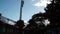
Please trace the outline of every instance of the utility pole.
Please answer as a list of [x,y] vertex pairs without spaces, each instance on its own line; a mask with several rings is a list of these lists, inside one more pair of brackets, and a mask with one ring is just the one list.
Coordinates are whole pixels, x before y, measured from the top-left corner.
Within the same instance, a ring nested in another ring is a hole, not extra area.
[[24,4],[24,0],[21,0],[20,12],[20,20],[22,20],[22,9]]
[[18,26],[18,29],[16,30],[19,30],[19,34],[22,34],[24,25],[24,21],[22,19],[22,9],[24,4],[24,0],[21,0],[20,12],[20,17],[18,21],[16,22],[16,26]]
[[22,19],[22,10],[24,3],[24,2],[25,1],[21,0],[20,12],[20,18],[17,22],[16,21],[17,25],[21,26],[19,25],[24,22]]

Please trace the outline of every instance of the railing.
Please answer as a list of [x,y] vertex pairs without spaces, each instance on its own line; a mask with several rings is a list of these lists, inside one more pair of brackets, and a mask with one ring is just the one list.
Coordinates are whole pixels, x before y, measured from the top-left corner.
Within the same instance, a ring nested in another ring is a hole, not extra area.
[[8,24],[13,25],[17,22],[15,21],[10,19],[2,16],[0,16],[0,21],[1,21]]

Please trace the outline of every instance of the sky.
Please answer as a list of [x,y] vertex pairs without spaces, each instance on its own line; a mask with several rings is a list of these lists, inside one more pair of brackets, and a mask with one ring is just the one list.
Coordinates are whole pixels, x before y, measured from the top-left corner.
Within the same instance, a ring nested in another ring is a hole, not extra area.
[[[22,11],[22,20],[27,21],[30,19],[31,19],[32,15],[36,14],[40,12],[44,13],[45,12],[44,9],[47,5],[48,4],[52,3],[49,1],[51,0],[24,0],[24,5]],[[3,16],[13,20],[15,21],[19,20],[20,14],[20,10],[21,0],[0,0],[0,14],[1,12]]]

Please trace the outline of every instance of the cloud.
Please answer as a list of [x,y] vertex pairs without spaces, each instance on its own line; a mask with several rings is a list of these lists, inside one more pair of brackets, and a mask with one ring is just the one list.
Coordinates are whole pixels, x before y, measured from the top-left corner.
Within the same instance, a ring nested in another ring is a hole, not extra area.
[[40,0],[40,1],[34,4],[33,5],[37,7],[42,7],[40,6],[46,7],[48,3],[49,4],[52,2],[45,0]]

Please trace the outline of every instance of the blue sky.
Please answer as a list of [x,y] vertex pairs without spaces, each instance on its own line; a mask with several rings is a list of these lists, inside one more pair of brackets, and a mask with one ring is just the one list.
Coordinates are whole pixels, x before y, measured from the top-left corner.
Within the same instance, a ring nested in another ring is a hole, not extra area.
[[[22,16],[22,20],[27,21],[30,19],[31,19],[32,15],[33,15],[40,12],[45,12],[44,9],[47,5],[47,4],[51,3],[47,0],[24,0],[24,4],[23,8],[22,12],[23,10]],[[6,17],[16,21],[19,20],[19,19],[20,15],[19,17],[20,13],[19,10],[20,12],[20,8],[21,0],[0,0],[0,13],[2,13],[2,15]]]

